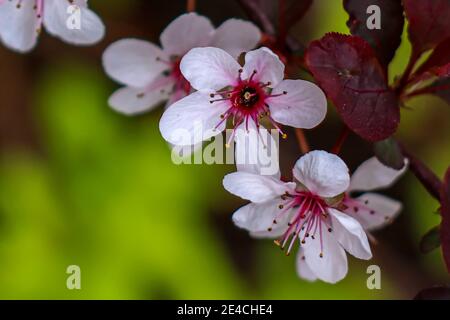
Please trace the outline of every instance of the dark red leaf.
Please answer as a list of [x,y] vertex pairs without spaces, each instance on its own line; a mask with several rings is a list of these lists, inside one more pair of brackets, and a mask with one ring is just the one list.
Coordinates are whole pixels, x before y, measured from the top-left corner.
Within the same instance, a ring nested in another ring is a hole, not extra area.
[[440,234],[441,244],[443,255],[447,268],[447,269],[450,274],[450,167],[449,167],[444,178],[444,182],[441,191],[441,215],[442,219],[440,229]]
[[450,288],[445,286],[437,286],[435,287],[434,287],[422,290],[414,297],[414,300],[449,300],[450,298]]
[[365,139],[371,141],[383,140],[391,136],[396,130],[400,120],[400,114],[397,96],[388,86],[383,69],[377,59],[373,50],[367,42],[358,36],[350,36],[333,33],[326,35],[321,39],[311,43],[307,51],[305,60],[308,67],[319,84],[336,107],[343,120],[350,129]]
[[427,50],[435,47],[449,37],[450,37],[450,0],[403,0],[403,3],[406,15],[409,21],[409,29],[408,27],[409,38],[413,46],[413,49],[416,54],[420,54]]
[[434,69],[450,64],[450,37],[437,46],[427,60],[419,67],[415,73],[417,75],[423,74],[425,72],[433,72],[433,68]]
[[[349,15],[349,19],[347,25],[353,35],[358,35],[367,41],[374,49],[381,64],[387,68],[401,42],[401,37],[404,24],[403,8],[400,0],[344,0],[344,7]],[[367,19],[371,16],[367,12],[367,8],[372,5],[377,5],[381,11],[381,28],[372,30],[367,28]]]

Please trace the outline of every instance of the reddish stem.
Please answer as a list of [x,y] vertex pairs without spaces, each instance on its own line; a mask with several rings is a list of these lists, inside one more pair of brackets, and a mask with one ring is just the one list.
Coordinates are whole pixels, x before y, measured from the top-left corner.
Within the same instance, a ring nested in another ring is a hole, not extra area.
[[278,5],[279,3],[278,10],[278,25],[278,43],[280,47],[284,47],[287,34],[286,25],[286,4],[285,0],[279,0]]
[[307,140],[302,129],[296,127],[295,132],[298,142],[299,147],[302,153],[305,154],[309,152],[310,150],[310,148]]
[[335,144],[331,150],[331,152],[337,155],[339,154],[343,145],[350,133],[350,132],[349,128],[345,125],[344,125],[338,138]]
[[196,0],[187,0],[187,12],[194,12],[196,9]]
[[417,62],[421,55],[420,53],[416,53],[413,49],[407,66],[395,89],[398,94],[400,94],[405,88],[408,84],[410,79],[411,74]]
[[432,86],[428,86],[414,91],[404,96],[404,99],[408,99],[413,97],[416,96],[426,94],[431,94],[440,91],[450,89],[450,84],[442,84],[444,85]]

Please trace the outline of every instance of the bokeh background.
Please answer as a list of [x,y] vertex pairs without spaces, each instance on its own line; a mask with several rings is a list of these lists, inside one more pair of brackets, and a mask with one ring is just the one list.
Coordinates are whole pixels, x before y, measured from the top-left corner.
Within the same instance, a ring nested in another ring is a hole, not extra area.
[[[101,64],[101,54],[108,44],[123,37],[136,37],[157,42],[159,34],[170,21],[186,10],[186,1],[111,0],[107,1],[91,0],[90,5],[102,18],[107,27],[107,35],[99,45],[83,48],[70,46],[43,33],[36,49],[31,54],[21,55],[0,47],[0,299],[279,299],[378,299],[411,298],[421,289],[449,281],[439,250],[427,255],[419,254],[418,244],[422,235],[439,222],[438,205],[409,172],[394,187],[384,193],[405,202],[402,214],[391,226],[374,234],[378,242],[373,248],[373,261],[361,261],[351,258],[349,275],[339,284],[309,283],[298,279],[295,272],[295,254],[287,257],[269,240],[255,240],[233,226],[230,214],[244,202],[226,193],[222,187],[222,177],[235,168],[223,165],[172,165],[169,148],[159,134],[158,123],[162,107],[147,115],[130,118],[114,113],[107,105],[107,97],[118,87],[104,74]],[[422,97],[410,102],[402,111],[402,123],[396,136],[441,177],[450,162],[450,108],[436,97]],[[346,25],[347,16],[340,1],[316,0],[305,18],[292,30],[292,34],[305,43],[330,31],[348,33]],[[342,124],[331,106],[327,120],[315,130],[306,132],[313,148],[331,149]],[[222,0],[216,1],[198,0],[197,11],[210,17],[216,25],[231,17],[245,17],[236,1]],[[352,135],[340,154],[352,169],[372,155],[371,146]],[[287,172],[299,155],[293,133],[282,144],[282,169]],[[402,72],[411,49],[405,35],[391,68],[391,77]],[[377,263],[382,269],[382,290],[369,290],[366,286],[366,267]],[[81,266],[81,290],[67,290],[66,285],[66,267],[72,264]]]

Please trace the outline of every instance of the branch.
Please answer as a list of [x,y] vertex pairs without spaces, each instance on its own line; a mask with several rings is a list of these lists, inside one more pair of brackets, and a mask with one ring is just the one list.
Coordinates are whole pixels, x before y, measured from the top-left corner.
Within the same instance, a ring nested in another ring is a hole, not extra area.
[[436,199],[440,202],[440,193],[442,188],[442,184],[441,180],[437,177],[435,173],[430,170],[421,160],[417,158],[406,150],[404,146],[400,144],[402,153],[405,157],[409,159],[409,168],[410,170],[422,184],[430,194]]

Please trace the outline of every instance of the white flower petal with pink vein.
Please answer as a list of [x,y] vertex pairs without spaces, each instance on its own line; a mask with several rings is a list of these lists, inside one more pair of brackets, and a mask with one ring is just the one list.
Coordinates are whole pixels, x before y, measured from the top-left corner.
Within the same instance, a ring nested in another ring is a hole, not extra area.
[[134,87],[145,87],[166,69],[167,65],[157,61],[157,57],[165,59],[165,55],[160,48],[149,42],[136,39],[124,39],[113,43],[104,51],[102,59],[105,70],[110,77],[120,83]]
[[17,3],[12,1],[6,1],[0,5],[0,39],[7,47],[20,52],[28,52],[36,45],[38,34],[37,32],[38,22],[34,8],[34,1],[23,1],[21,7],[17,8]]
[[129,87],[125,87],[120,89],[119,89],[111,95],[108,102],[111,107],[115,110],[126,115],[133,115],[142,113],[151,110],[157,106],[163,101],[167,98],[167,92],[161,92],[161,90],[156,90],[143,93],[142,89],[138,89]]
[[323,197],[334,197],[346,191],[349,184],[350,178],[347,166],[338,156],[321,150],[309,152],[297,161],[293,170],[293,176],[310,191],[313,193]]
[[169,55],[181,56],[187,53],[191,49],[197,47],[203,47],[209,45],[213,35],[214,28],[209,19],[206,18],[195,13],[188,13],[179,16],[168,25],[161,34],[160,39],[163,50]]
[[[69,43],[79,45],[88,45],[96,43],[102,39],[105,33],[105,28],[100,18],[91,10],[87,8],[86,1],[80,0],[76,0],[71,3],[69,1],[53,0],[44,0],[44,24],[47,31],[51,34],[56,36]],[[81,20],[80,23],[80,29],[71,29],[67,27],[67,20],[69,19],[68,8],[71,5],[75,5],[79,7]]]
[[388,167],[381,163],[376,157],[372,157],[361,164],[352,175],[350,184],[349,191],[371,191],[377,189],[390,187],[393,184],[403,175],[407,168],[408,162],[405,158],[405,166],[400,170],[396,170]]
[[235,59],[222,49],[210,47],[204,48],[195,48],[189,51],[183,58],[180,64],[180,68],[183,75],[190,83],[193,88],[200,91],[208,91],[208,93],[212,93],[223,88],[235,84],[238,77],[240,66]]
[[[402,203],[382,195],[374,193],[366,193],[357,198],[350,200],[353,205],[348,207],[345,212],[358,220],[364,229],[371,231],[379,229],[392,222],[402,209]],[[357,207],[356,204],[360,204]]]
[[226,51],[235,58],[236,58],[243,52],[253,49],[258,43],[261,37],[261,33],[255,25],[247,21],[236,19],[228,19],[217,28],[211,41],[210,46],[220,48]]
[[280,96],[269,97],[266,101],[270,108],[270,113],[273,119],[279,123],[297,128],[302,128],[309,129],[313,128],[324,120],[327,110],[327,100],[322,90],[317,86],[311,82],[300,80],[284,80],[272,90],[272,95],[278,95]]
[[221,102],[211,105],[209,101],[209,94],[200,92],[195,92],[178,101],[169,107],[163,114],[159,124],[160,131],[164,139],[170,143],[176,145],[186,145],[197,144],[218,134],[226,128],[224,122],[215,130],[221,119],[220,115],[224,113],[229,107],[227,103]]
[[[276,237],[282,234],[286,228],[289,217],[289,213],[280,218],[274,226],[273,221],[279,206],[279,199],[273,199],[266,202],[258,204],[251,203],[240,208],[233,214],[232,218],[234,223],[239,227],[249,231],[254,235],[258,237]],[[273,230],[269,232],[267,228],[273,228]]]
[[373,258],[367,236],[360,223],[348,215],[337,210],[330,208],[328,211],[330,214],[332,222],[332,232],[334,236],[344,248],[348,252],[357,258],[367,260]]
[[301,278],[308,281],[313,281],[317,280],[317,276],[314,273],[310,268],[306,262],[306,259],[304,255],[304,250],[300,247],[296,258],[296,267],[297,275]]
[[245,172],[235,172],[225,176],[223,180],[224,188],[231,193],[240,197],[251,201],[255,203],[261,203],[282,195],[288,191],[295,189],[295,184],[291,182],[285,183],[277,179],[267,176],[263,176],[256,174]]
[[[341,280],[346,276],[348,269],[347,257],[345,251],[332,234],[326,230],[323,230],[322,243],[322,247],[320,238],[316,236],[314,240],[310,237],[306,238],[306,243],[301,245],[304,251],[306,265],[308,265],[310,269],[317,277],[323,281],[331,283],[335,283]],[[322,257],[320,257],[320,252],[324,253]]]
[[269,49],[265,47],[248,52],[245,56],[245,63],[243,68],[242,79],[249,79],[255,70],[257,72],[253,77],[254,80],[264,83],[271,82],[271,87],[275,87],[284,79],[284,71],[285,67],[277,55],[276,55]]

